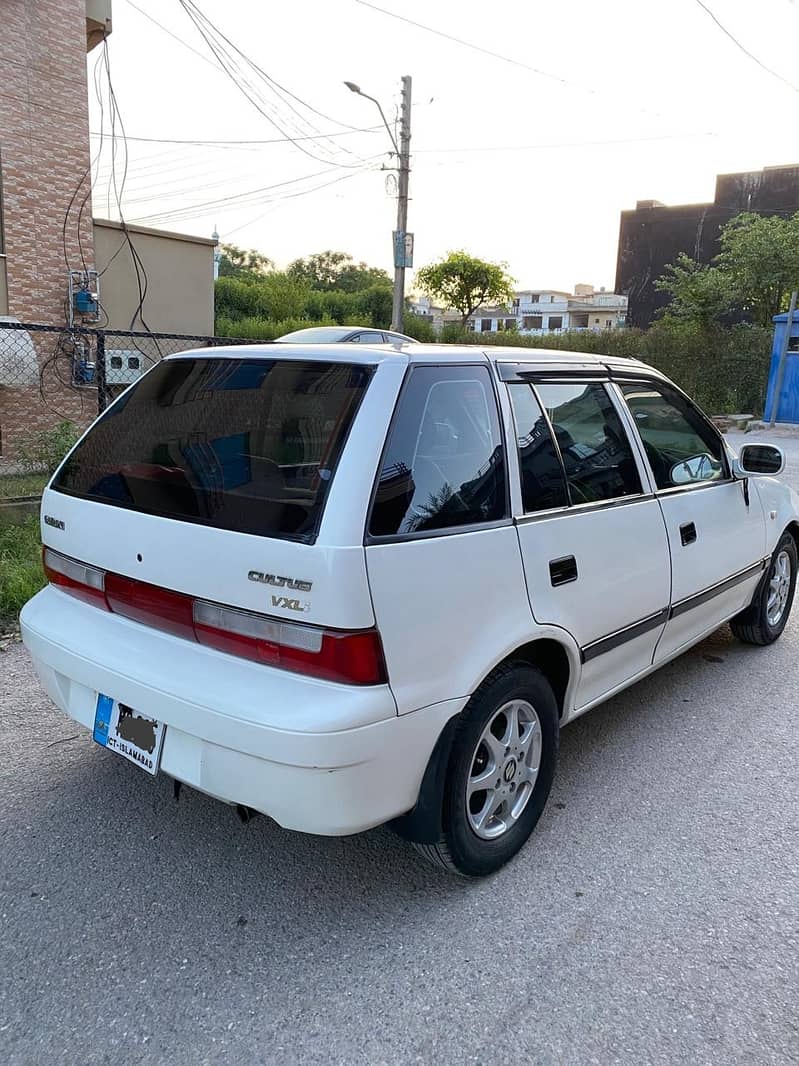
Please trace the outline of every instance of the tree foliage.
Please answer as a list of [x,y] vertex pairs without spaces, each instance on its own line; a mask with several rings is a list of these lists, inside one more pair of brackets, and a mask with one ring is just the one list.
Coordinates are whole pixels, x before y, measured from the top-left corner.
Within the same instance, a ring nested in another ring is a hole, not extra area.
[[348,253],[327,250],[307,257],[294,260],[287,269],[288,274],[306,282],[313,290],[353,293],[377,286],[391,286],[391,280],[384,270],[370,267],[364,262],[356,263]]
[[245,281],[260,281],[275,267],[273,261],[261,253],[255,250],[245,250],[231,244],[222,244],[219,266],[219,277],[230,277]]
[[495,264],[473,257],[461,249],[449,253],[442,261],[421,268],[416,275],[416,284],[430,299],[441,302],[444,306],[459,311],[464,325],[471,314],[482,305],[487,303],[504,305],[513,298],[513,279],[508,276],[506,263]]
[[667,266],[664,275],[655,282],[655,288],[670,294],[672,298],[667,310],[669,316],[694,322],[706,327],[731,312],[735,299],[730,279],[719,267],[700,264],[685,253],[680,253],[676,262]]
[[799,211],[791,217],[765,216],[748,213],[736,216],[722,227],[720,238],[721,250],[710,266],[702,265],[683,253],[655,284],[657,289],[669,293],[673,298],[666,311],[667,315],[696,322],[706,326],[712,322],[722,322],[736,316],[762,326],[769,326],[773,315],[786,310],[791,291],[799,288]]

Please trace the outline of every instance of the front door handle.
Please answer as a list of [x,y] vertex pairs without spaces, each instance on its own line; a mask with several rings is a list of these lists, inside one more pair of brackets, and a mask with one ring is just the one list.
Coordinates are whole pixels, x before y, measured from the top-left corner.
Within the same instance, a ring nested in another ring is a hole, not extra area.
[[550,577],[552,586],[555,587],[578,580],[578,570],[576,560],[574,556],[569,556],[556,559],[549,562]]
[[680,533],[682,545],[685,546],[692,544],[697,540],[697,531],[694,522],[690,522],[680,526]]

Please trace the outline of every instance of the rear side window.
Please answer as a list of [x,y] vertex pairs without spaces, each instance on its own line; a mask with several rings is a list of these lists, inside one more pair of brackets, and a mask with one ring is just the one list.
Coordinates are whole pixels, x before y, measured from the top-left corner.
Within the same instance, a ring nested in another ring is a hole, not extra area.
[[342,447],[369,380],[369,367],[329,362],[249,359],[189,358],[162,362],[110,408],[62,467],[52,488],[65,493],[149,514],[247,533],[307,541],[315,537]]
[[563,459],[572,504],[599,502],[641,493],[641,482],[627,435],[605,387],[599,383],[586,384],[541,384],[536,389],[547,412]]
[[506,483],[505,462],[495,395],[488,369],[480,366],[415,367],[402,393],[378,481],[368,530],[373,537],[450,529],[498,520],[506,517]]

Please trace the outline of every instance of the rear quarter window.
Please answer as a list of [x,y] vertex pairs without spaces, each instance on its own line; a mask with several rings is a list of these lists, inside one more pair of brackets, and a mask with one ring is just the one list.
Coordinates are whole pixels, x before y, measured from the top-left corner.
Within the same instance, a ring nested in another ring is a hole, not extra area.
[[496,399],[488,369],[482,366],[415,367],[401,395],[376,488],[369,527],[370,536],[376,537],[449,530],[502,519],[507,515],[505,462]]
[[60,492],[153,515],[237,531],[305,541],[315,538],[343,445],[371,375],[370,367],[332,362],[217,358],[187,358],[165,361],[148,374],[109,409],[63,465],[52,487]]

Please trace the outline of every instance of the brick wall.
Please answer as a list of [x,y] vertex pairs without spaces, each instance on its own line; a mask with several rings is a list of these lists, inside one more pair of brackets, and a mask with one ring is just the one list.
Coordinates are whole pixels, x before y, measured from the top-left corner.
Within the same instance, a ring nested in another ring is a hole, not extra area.
[[[85,0],[1,0],[0,9],[0,142],[3,176],[5,250],[7,259],[9,313],[23,321],[57,325],[64,324],[68,270],[95,266],[90,198],[86,203],[79,226],[77,209],[90,188],[87,174],[67,224],[65,261],[63,227],[68,204],[90,164],[86,61]],[[86,422],[97,408],[94,394],[76,394],[50,369],[44,379],[45,403],[36,388],[14,389],[0,383],[0,428],[4,458],[13,457],[14,441],[22,431],[52,426],[64,415]],[[56,336],[35,339],[40,361],[52,354]],[[67,378],[68,361],[64,357],[58,369],[61,377]]]

